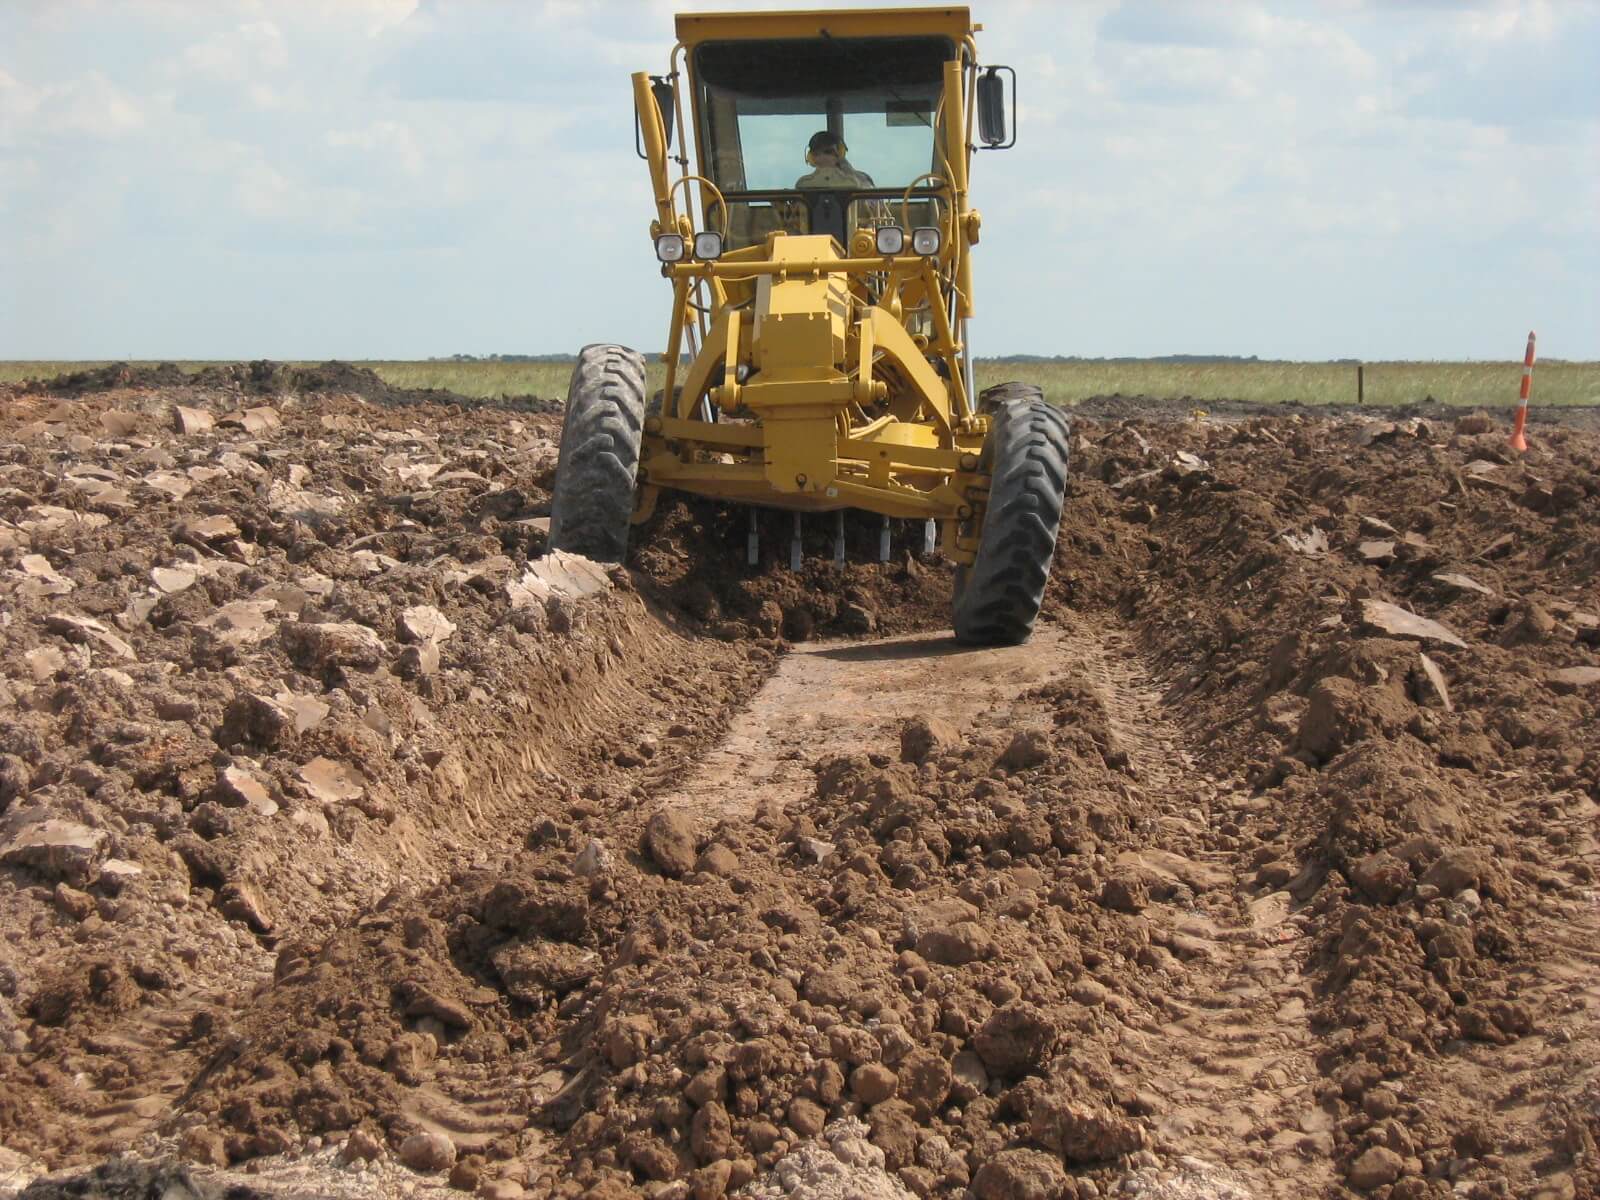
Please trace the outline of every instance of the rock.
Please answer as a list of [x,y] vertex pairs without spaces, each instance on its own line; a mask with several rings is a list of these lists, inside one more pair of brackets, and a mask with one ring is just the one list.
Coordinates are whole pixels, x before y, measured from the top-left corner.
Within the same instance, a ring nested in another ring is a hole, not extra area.
[[58,882],[53,893],[53,899],[57,909],[65,916],[74,921],[82,921],[95,911],[95,901],[89,894],[72,887],[63,882]]
[[821,1133],[826,1121],[826,1112],[819,1104],[804,1098],[797,1098],[790,1103],[787,1112],[788,1124],[802,1137],[813,1137]]
[[[187,1161],[210,1167],[227,1167],[229,1163],[224,1137],[218,1131],[202,1126],[194,1126],[185,1131],[180,1141],[180,1152]],[[175,1188],[162,1194],[182,1193]]]
[[664,874],[671,878],[677,878],[693,870],[696,860],[696,844],[693,826],[688,813],[675,809],[662,809],[653,814],[647,821],[644,838],[644,848],[649,857]]
[[993,940],[984,928],[975,921],[964,920],[942,927],[929,929],[921,933],[915,944],[915,951],[929,962],[941,965],[959,966],[989,958],[993,955],[995,948]]
[[796,849],[803,855],[815,863],[819,864],[826,860],[836,849],[836,844],[814,837],[799,837],[795,843]]
[[1600,667],[1584,666],[1576,666],[1550,671],[1546,677],[1553,689],[1559,692],[1568,694],[1600,685]]
[[851,1093],[862,1103],[870,1106],[891,1098],[895,1093],[898,1080],[894,1071],[880,1063],[869,1063],[856,1067],[850,1077]]
[[1493,590],[1464,574],[1445,572],[1433,574],[1432,579],[1436,582],[1458,591],[1468,591],[1487,596],[1494,596]]
[[111,895],[117,895],[127,886],[143,874],[143,869],[139,864],[125,859],[110,858],[101,863],[97,883],[102,890]]
[[611,854],[600,841],[591,838],[574,858],[573,869],[576,874],[583,877],[609,876],[615,867]]
[[179,567],[156,567],[151,572],[152,583],[163,593],[170,595],[179,593],[186,590],[197,582],[198,577],[195,571]]
[[313,798],[324,803],[338,803],[359,799],[365,791],[350,766],[319,755],[300,768],[298,775]]
[[1056,1028],[1042,1011],[1030,1003],[1014,1000],[995,1010],[973,1038],[973,1046],[990,1072],[1005,1076],[1014,1076],[1042,1070],[1047,1064],[1057,1036]]
[[271,816],[279,811],[279,806],[271,797],[265,786],[245,769],[229,766],[219,774],[218,792],[223,803],[235,807],[245,807],[262,816]]
[[255,885],[247,881],[234,881],[224,885],[217,895],[217,908],[229,919],[242,921],[256,933],[269,934],[275,926],[264,897]]
[[1043,1152],[1030,1149],[1011,1149],[1001,1151],[982,1163],[972,1181],[971,1194],[974,1200],[1061,1200],[1066,1193],[1068,1177],[1057,1159]]
[[1493,432],[1495,423],[1493,418],[1489,413],[1479,410],[1460,416],[1455,423],[1454,430],[1456,434],[1466,436],[1476,436]]
[[273,750],[290,740],[296,731],[295,714],[290,708],[274,699],[255,693],[246,692],[235,696],[224,711],[222,721],[213,734],[214,740],[224,748],[245,744]]
[[186,541],[208,543],[236,539],[240,537],[240,530],[236,522],[230,517],[223,515],[188,519],[180,524],[178,531],[180,538]]
[[731,1159],[738,1153],[738,1147],[733,1138],[731,1119],[722,1104],[714,1099],[700,1106],[691,1123],[690,1136],[691,1149],[700,1162],[709,1164],[721,1159]]
[[951,1063],[935,1050],[925,1047],[914,1051],[898,1064],[896,1093],[911,1106],[919,1122],[926,1123],[943,1107],[951,1091],[953,1076]]
[[1039,730],[1022,730],[1016,732],[998,761],[998,765],[1009,771],[1026,770],[1043,764],[1049,757],[1050,748],[1047,736]]
[[427,604],[404,608],[398,623],[398,633],[402,640],[412,643],[437,643],[448,639],[458,628],[436,608]]
[[309,670],[326,671],[335,667],[374,669],[382,662],[385,654],[383,642],[373,630],[355,623],[284,622],[280,627],[281,637],[290,656],[297,664]]
[[1282,539],[1293,552],[1310,557],[1320,556],[1328,550],[1329,545],[1325,531],[1317,526],[1311,526],[1305,534],[1289,532],[1282,534]]
[[720,843],[713,843],[705,848],[698,857],[694,866],[694,871],[725,878],[731,876],[738,870],[739,860],[736,854],[728,847]]
[[1102,1106],[1081,1103],[1056,1093],[1048,1093],[1035,1099],[1029,1112],[1029,1136],[1035,1142],[1060,1154],[1069,1164],[1085,1164],[1111,1160],[1140,1149],[1143,1144],[1143,1133],[1138,1125]]
[[900,735],[901,757],[903,761],[920,764],[930,757],[940,754],[957,746],[960,741],[959,733],[949,722],[937,717],[915,717],[903,722]]
[[1507,647],[1538,644],[1548,641],[1555,631],[1555,622],[1550,613],[1537,603],[1529,602],[1524,605],[1520,619],[1510,623],[1500,639],[1500,644]]
[[1357,549],[1358,553],[1363,560],[1370,563],[1384,563],[1392,560],[1395,556],[1395,542],[1388,540],[1367,540],[1359,543]]
[[1442,624],[1390,603],[1373,599],[1361,600],[1363,623],[1388,636],[1438,642],[1457,648],[1466,648],[1466,643]]
[[1404,1160],[1397,1152],[1381,1146],[1373,1146],[1362,1153],[1350,1166],[1347,1177],[1350,1184],[1360,1190],[1370,1190],[1395,1182],[1400,1176],[1404,1168]]
[[456,1162],[456,1148],[449,1138],[434,1132],[419,1132],[405,1138],[399,1148],[399,1158],[404,1165],[420,1173],[435,1173],[447,1170]]
[[1350,866],[1350,880],[1371,899],[1381,904],[1392,904],[1412,883],[1412,874],[1404,862],[1385,851],[1378,851],[1359,860]]
[[397,671],[403,677],[410,679],[418,679],[433,675],[438,671],[441,664],[441,656],[438,642],[429,641],[421,644],[408,646],[401,652],[396,664]]
[[1454,708],[1443,673],[1436,663],[1425,653],[1419,651],[1419,664],[1428,691],[1447,712],[1453,712]]
[[1110,910],[1132,914],[1141,912],[1148,906],[1149,900],[1148,888],[1143,878],[1135,871],[1121,869],[1112,873],[1103,884],[1099,898],[1101,906]]
[[30,868],[48,877],[79,885],[94,879],[101,861],[105,856],[108,839],[107,831],[60,819],[46,819],[23,826],[0,850],[0,863]]
[[254,645],[267,639],[275,632],[276,622],[270,618],[277,602],[273,600],[239,600],[227,603],[201,623],[201,627],[207,629],[223,644],[235,648]]
[[477,1186],[476,1195],[483,1200],[520,1200],[528,1194],[522,1184],[512,1179],[493,1179],[481,1181]]
[[23,593],[35,597],[63,595],[75,589],[74,582],[60,575],[44,555],[30,554],[21,557],[17,565],[24,578]]
[[61,650],[53,646],[38,646],[24,653],[23,659],[34,682],[41,683],[51,680],[67,668],[68,660]]
[[273,701],[290,713],[294,733],[304,733],[317,727],[329,714],[331,710],[330,705],[316,697],[283,691],[273,696]]
[[1468,888],[1502,899],[1506,898],[1508,890],[1503,874],[1494,864],[1488,852],[1482,849],[1457,847],[1446,850],[1422,875],[1420,884],[1437,888],[1440,895],[1451,897]]
[[366,1130],[357,1129],[347,1138],[338,1155],[338,1160],[345,1164],[357,1161],[372,1162],[379,1161],[385,1152],[382,1143]]
[[876,615],[869,609],[855,602],[846,602],[839,607],[836,623],[841,632],[851,635],[864,635],[874,632],[877,627]]
[[191,435],[212,430],[215,425],[215,417],[205,410],[183,406],[174,406],[172,412],[174,430],[180,434]]
[[558,550],[530,563],[520,579],[504,586],[513,609],[534,604],[543,605],[552,598],[572,600],[611,589],[614,585],[609,573],[605,567],[582,556]]
[[67,613],[54,613],[45,619],[46,628],[73,643],[92,642],[103,647],[123,659],[136,660],[135,652],[127,642],[111,632],[105,624],[96,619]]

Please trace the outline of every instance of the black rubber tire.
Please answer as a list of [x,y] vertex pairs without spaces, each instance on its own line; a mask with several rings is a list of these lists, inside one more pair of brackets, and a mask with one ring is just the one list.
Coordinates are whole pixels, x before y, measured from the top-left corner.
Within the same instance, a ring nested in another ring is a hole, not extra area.
[[626,551],[640,452],[645,406],[645,369],[642,355],[619,345],[598,344],[585,347],[580,353],[570,383],[551,504],[549,547],[583,555],[598,562],[621,562]]
[[989,386],[980,392],[977,411],[981,414],[992,415],[1004,403],[1017,400],[1030,401],[1044,401],[1043,389],[1034,384],[1012,381]]
[[990,494],[984,514],[978,553],[973,566],[956,569],[952,624],[958,641],[974,645],[1016,645],[1028,640],[1040,610],[1054,554],[1064,500],[1068,460],[1068,422],[1064,413],[1041,398],[1005,401],[996,408],[979,464],[991,476]]

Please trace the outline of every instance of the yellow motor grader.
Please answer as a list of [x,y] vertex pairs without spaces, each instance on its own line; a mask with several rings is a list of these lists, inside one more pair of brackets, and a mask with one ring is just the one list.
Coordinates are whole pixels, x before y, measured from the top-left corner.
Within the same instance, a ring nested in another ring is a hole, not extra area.
[[1067,419],[1032,386],[1008,383],[975,395],[969,330],[974,308],[972,257],[982,219],[969,200],[968,178],[975,151],[1013,145],[1015,74],[1008,67],[980,65],[969,11],[963,7],[679,15],[667,75],[633,75],[638,153],[647,161],[656,212],[649,228],[656,258],[672,289],[663,389],[647,401],[643,356],[619,345],[586,346],[572,374],[552,505],[550,545],[603,561],[621,561],[631,526],[649,518],[663,488],[794,512],[798,558],[800,513],[837,513],[836,557],[843,557],[843,511],[865,510],[889,518],[923,520],[956,568],[952,625],[959,640],[977,644],[1018,643],[1028,638],[1042,603],[1063,503],[1068,451]]

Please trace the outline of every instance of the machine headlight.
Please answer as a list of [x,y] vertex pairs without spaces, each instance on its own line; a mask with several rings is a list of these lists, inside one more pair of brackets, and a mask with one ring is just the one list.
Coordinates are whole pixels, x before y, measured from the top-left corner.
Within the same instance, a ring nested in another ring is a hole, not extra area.
[[886,226],[876,229],[875,242],[877,251],[880,255],[889,256],[897,255],[903,252],[905,243],[904,231],[899,226]]
[[655,248],[658,260],[664,263],[673,263],[681,261],[685,255],[685,240],[680,234],[660,234],[655,241]]
[[711,231],[705,231],[695,234],[693,246],[695,258],[706,261],[713,261],[719,258],[723,251],[723,239],[721,234]]
[[920,227],[913,230],[911,237],[911,245],[915,254],[926,257],[938,254],[941,243],[941,231],[936,227]]

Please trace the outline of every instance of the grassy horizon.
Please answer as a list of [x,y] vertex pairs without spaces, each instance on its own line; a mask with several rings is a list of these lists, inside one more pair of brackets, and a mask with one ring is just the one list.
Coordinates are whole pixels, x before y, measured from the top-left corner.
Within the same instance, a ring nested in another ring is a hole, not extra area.
[[[1209,361],[985,359],[975,365],[979,388],[1011,379],[1036,384],[1055,402],[1070,404],[1099,395],[1147,396],[1203,403],[1236,400],[1266,403],[1355,404],[1357,365],[1351,362],[1292,362],[1236,359]],[[1366,404],[1388,406],[1434,401],[1457,406],[1508,406],[1516,403],[1522,368],[1519,361],[1396,361],[1363,363]],[[347,360],[371,369],[393,387],[440,388],[473,398],[534,395],[543,398],[564,397],[571,366],[558,362]],[[1532,406],[1600,405],[1600,362],[1553,361],[1534,368]],[[52,378],[57,375],[107,365],[110,361],[0,360],[0,383]],[[175,365],[189,372],[234,360],[182,360]],[[649,386],[659,388],[664,369],[658,361],[649,363]],[[150,365],[163,360],[129,360],[132,365]]]

